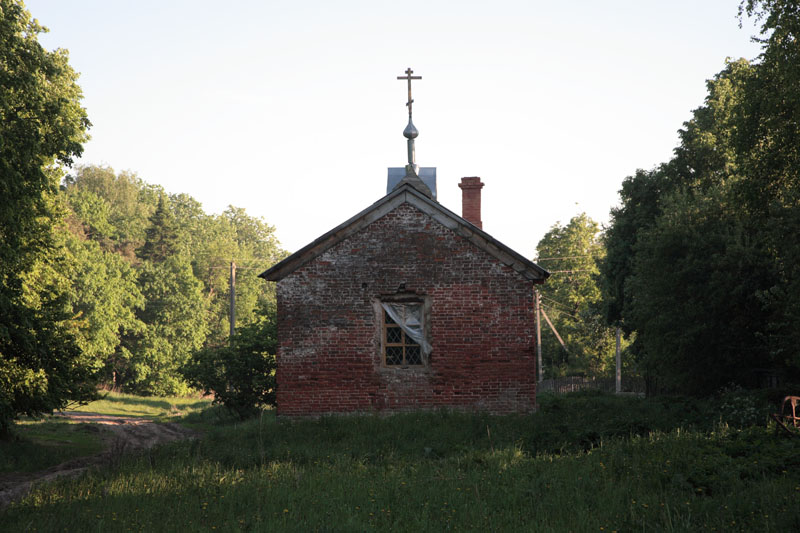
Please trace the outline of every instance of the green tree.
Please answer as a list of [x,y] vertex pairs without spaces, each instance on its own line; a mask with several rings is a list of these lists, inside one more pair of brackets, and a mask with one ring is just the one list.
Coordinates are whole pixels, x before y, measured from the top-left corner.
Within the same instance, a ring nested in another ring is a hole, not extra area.
[[794,0],[749,0],[740,4],[740,13],[746,12],[762,21],[761,34],[762,52],[756,69],[747,86],[747,95],[734,137],[737,149],[737,161],[743,174],[749,178],[736,184],[735,190],[741,206],[741,213],[754,236],[772,260],[773,283],[759,294],[769,314],[765,336],[771,357],[784,362],[789,369],[800,369],[800,273],[800,245],[794,237],[800,230],[800,111],[800,9]]
[[155,211],[150,218],[150,224],[145,233],[145,241],[139,252],[140,258],[152,262],[159,263],[178,252],[182,244],[180,239],[174,214],[168,204],[169,200],[161,196]]
[[165,194],[161,187],[147,184],[131,172],[115,173],[112,168],[89,165],[77,167],[74,173],[66,177],[64,190],[77,221],[84,229],[75,226],[70,229],[96,241],[107,251],[115,251],[132,262],[136,262],[135,250],[141,248],[145,241],[146,231],[150,224],[150,219],[156,209],[160,197]]
[[202,347],[207,333],[205,318],[206,306],[201,284],[194,276],[187,256],[178,254],[167,257],[160,263],[143,262],[139,269],[139,285],[145,300],[144,308],[137,313],[138,318],[144,325],[143,332],[130,338],[125,346],[130,356],[125,365],[126,370],[120,373],[120,383],[129,390],[144,394],[182,394],[187,392],[187,384],[179,371],[186,363],[192,353]]
[[202,389],[207,393],[214,392],[214,403],[221,403],[242,418],[247,418],[264,406],[275,405],[275,355],[277,347],[276,314],[275,305],[268,304],[258,312],[259,319],[237,330],[231,343],[215,347],[209,347],[195,353],[183,370],[184,375],[195,386]]
[[627,321],[629,302],[626,286],[632,273],[635,247],[640,235],[653,225],[662,214],[664,204],[674,194],[688,194],[701,196],[711,189],[739,179],[736,161],[735,141],[733,137],[735,125],[741,114],[741,104],[747,81],[753,76],[753,68],[746,60],[730,61],[725,69],[707,82],[708,92],[705,104],[694,111],[692,117],[679,132],[681,141],[672,160],[649,171],[640,170],[624,180],[620,192],[620,206],[611,210],[611,222],[606,231],[607,256],[602,265],[605,315],[608,322],[621,325],[629,333],[636,328]]
[[[237,266],[236,305],[237,325],[245,326],[259,319],[259,311],[269,302],[274,302],[274,287],[257,278],[257,274],[284,257],[286,253],[280,246],[274,235],[274,227],[267,224],[260,218],[248,216],[244,209],[229,206],[222,214],[202,217],[193,224],[194,230],[189,239],[189,252],[196,277],[203,281],[209,308],[209,344],[213,346],[225,342],[229,333],[229,282],[230,262],[234,261]],[[179,221],[187,217],[178,215]]]
[[549,372],[597,375],[607,372],[611,367],[615,347],[613,333],[604,323],[601,308],[601,292],[599,284],[599,264],[605,256],[599,225],[584,213],[572,218],[566,226],[555,224],[538,243],[536,261],[553,273],[548,282],[539,289],[543,307],[566,343],[566,351],[561,347],[554,335],[544,332],[542,341],[545,367],[550,366]]
[[66,50],[48,52],[38,43],[37,36],[45,30],[34,21],[18,0],[0,0],[0,199],[0,367],[0,432],[7,431],[12,420],[20,414],[37,415],[63,406],[70,401],[87,399],[93,395],[92,373],[80,366],[80,353],[71,334],[64,294],[68,289],[62,269],[57,230],[64,216],[54,199],[62,173],[59,165],[70,165],[81,153],[90,123],[80,103],[81,91],[76,82],[78,76],[69,66]]
[[642,365],[650,375],[657,376],[670,388],[698,394],[711,393],[729,382],[748,383],[755,369],[772,366],[762,335],[766,317],[757,293],[768,283],[769,259],[762,252],[759,243],[752,240],[735,207],[723,191],[716,190],[699,198],[686,194],[673,194],[665,204],[665,213],[649,228],[640,235],[634,251],[635,259],[628,289],[632,296],[629,308],[629,322],[636,325],[637,341],[643,346]]
[[[103,313],[96,315],[105,340],[121,339],[116,348],[103,357],[85,343],[87,349],[105,362],[104,377],[113,385],[142,392],[161,390],[181,390],[186,387],[175,370],[199,342],[209,346],[227,345],[229,332],[229,267],[232,260],[239,266],[236,300],[237,325],[243,327],[260,320],[259,309],[274,301],[274,288],[256,278],[256,274],[285,255],[274,237],[274,229],[259,218],[251,217],[242,209],[230,207],[221,215],[208,215],[194,198],[185,194],[166,194],[160,187],[149,185],[131,173],[116,173],[108,167],[83,166],[64,180],[63,194],[71,210],[68,220],[69,229],[84,246],[80,260],[93,255],[92,265],[73,269],[86,274],[86,281],[98,295],[102,288],[93,281],[113,272],[136,281],[136,288],[127,290],[127,299],[117,292],[105,299],[122,304],[117,319],[134,313],[134,320],[117,322],[116,334],[111,335],[112,315]],[[161,321],[160,309],[176,310],[185,307],[196,309],[194,324],[181,326],[199,334],[197,338],[183,338]],[[110,253],[134,269],[132,278],[122,263],[112,266]],[[82,325],[88,328],[88,311],[82,308],[77,314]],[[185,275],[185,264],[190,264],[195,283]],[[202,283],[199,299],[195,282]]]
[[124,352],[123,339],[127,336],[143,332],[144,325],[137,317],[137,310],[144,306],[144,298],[139,288],[137,274],[133,267],[119,254],[102,250],[97,241],[83,240],[68,232],[66,238],[66,248],[69,254],[70,265],[69,274],[71,288],[68,299],[74,323],[77,343],[83,355],[95,369],[103,370],[103,377],[108,384],[116,385],[116,376],[121,369],[120,365],[130,357]]
[[796,2],[780,0],[742,2],[740,10],[762,19],[763,52],[754,65],[742,60],[729,63],[710,83],[706,101],[685,125],[673,160],[651,172],[640,172],[623,184],[621,208],[612,211],[612,224],[608,232],[608,258],[603,267],[608,299],[607,318],[637,332],[637,353],[650,371],[680,388],[703,395],[730,381],[751,385],[754,369],[782,370],[786,376],[800,376],[800,332],[800,243],[789,237],[800,230],[800,58],[797,42],[800,18]]

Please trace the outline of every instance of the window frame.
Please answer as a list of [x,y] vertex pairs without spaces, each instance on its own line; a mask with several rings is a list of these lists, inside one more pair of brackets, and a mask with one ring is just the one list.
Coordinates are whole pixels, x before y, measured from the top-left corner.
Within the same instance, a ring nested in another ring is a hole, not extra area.
[[[431,302],[429,297],[412,293],[401,293],[389,295],[382,295],[374,300],[375,307],[377,352],[381,367],[387,369],[400,369],[415,370],[424,369],[429,366],[432,349],[430,318]],[[429,346],[429,353],[426,354],[421,344],[418,344],[405,333],[400,326],[387,323],[387,317],[391,318],[383,307],[382,303],[414,305],[420,306],[422,327],[426,341]],[[399,364],[393,364],[387,363],[386,348],[403,346],[403,361]],[[397,327],[401,333],[401,343],[387,343],[387,324],[390,328]],[[418,346],[420,363],[407,363],[406,350],[408,346]],[[412,343],[407,343],[406,339]]]
[[[382,362],[385,367],[418,367],[424,365],[422,346],[408,336],[401,326],[392,320],[387,311],[381,305],[382,317]],[[389,348],[401,348],[401,363],[389,363],[387,360],[387,352]],[[419,361],[418,363],[410,363],[407,354],[408,348],[416,348],[418,353],[417,357]],[[400,336],[400,342],[389,342],[389,329],[395,330],[399,330]],[[421,315],[423,311],[422,302],[402,302],[406,305],[419,305]],[[424,317],[423,319],[423,329],[424,327]]]

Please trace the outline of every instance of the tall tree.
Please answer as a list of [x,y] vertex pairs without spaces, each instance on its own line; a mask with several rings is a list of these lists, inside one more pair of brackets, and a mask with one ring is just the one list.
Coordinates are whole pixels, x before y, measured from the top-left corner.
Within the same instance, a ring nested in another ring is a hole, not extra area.
[[690,392],[707,393],[730,381],[751,385],[755,370],[766,369],[800,377],[800,326],[800,244],[788,237],[800,231],[800,55],[798,47],[800,12],[796,2],[787,0],[744,1],[739,10],[762,19],[763,52],[754,65],[743,60],[732,62],[710,82],[706,101],[685,125],[673,160],[652,172],[640,172],[623,183],[621,208],[613,211],[608,236],[608,259],[603,266],[609,303],[607,318],[637,332],[637,350],[645,365],[662,379]]
[[537,244],[537,261],[553,273],[546,284],[541,287],[542,304],[566,344],[566,350],[561,347],[554,335],[543,334],[543,350],[548,372],[597,375],[609,371],[614,351],[614,339],[612,331],[604,323],[600,305],[601,301],[601,292],[599,284],[599,264],[605,256],[605,251],[601,238],[600,226],[584,213],[574,217],[564,227],[556,223]]
[[625,320],[629,303],[625,287],[633,270],[634,249],[640,234],[650,228],[664,212],[664,205],[672,195],[680,193],[701,196],[711,189],[738,179],[740,174],[737,169],[733,132],[739,116],[746,84],[753,74],[753,68],[746,60],[730,61],[724,70],[707,82],[708,94],[704,105],[695,110],[692,117],[679,132],[681,142],[674,150],[675,156],[669,161],[650,171],[639,170],[624,180],[620,192],[620,206],[611,210],[611,223],[606,232],[607,259],[602,263],[604,294],[604,305],[607,319],[610,323],[621,324],[628,333],[635,328]]
[[755,72],[747,87],[748,94],[734,137],[737,148],[737,159],[742,172],[749,178],[736,185],[737,200],[741,202],[742,212],[756,239],[770,257],[775,278],[773,283],[759,294],[769,314],[765,336],[771,357],[783,361],[792,368],[800,368],[800,284],[800,243],[793,236],[800,232],[800,110],[800,8],[796,0],[748,0],[740,5],[740,14],[747,13],[762,22],[761,35],[762,52]]
[[84,240],[68,232],[65,237],[68,256],[70,288],[68,299],[75,329],[76,340],[87,364],[102,372],[103,379],[114,386],[118,383],[116,377],[121,371],[129,357],[124,350],[123,340],[127,337],[143,332],[144,324],[137,318],[137,313],[144,305],[144,298],[138,284],[137,272],[120,254],[103,250],[96,241]]
[[36,415],[65,405],[68,401],[85,399],[93,394],[91,374],[79,364],[80,353],[68,329],[64,293],[68,288],[60,263],[60,251],[56,228],[63,222],[63,212],[58,209],[55,197],[62,174],[59,165],[70,165],[81,153],[89,122],[80,102],[81,92],[64,50],[45,51],[36,39],[45,29],[34,21],[18,0],[0,0],[0,199],[0,359],[0,432],[4,432],[19,414]]
[[179,251],[181,243],[175,218],[170,208],[168,199],[162,196],[159,200],[155,211],[150,219],[150,225],[145,232],[145,241],[138,254],[142,259],[156,263],[162,262]]
[[133,337],[128,345],[130,358],[127,363],[128,373],[122,377],[131,391],[147,394],[181,394],[187,392],[187,385],[179,371],[193,352],[202,346],[207,334],[206,317],[206,304],[202,291],[202,284],[194,277],[188,257],[177,253],[158,263],[146,261],[139,268],[140,287],[145,299],[144,307],[137,316],[145,325],[141,333]]
[[160,197],[165,194],[161,187],[147,184],[131,172],[116,173],[108,167],[90,165],[77,167],[75,171],[65,178],[65,192],[72,210],[84,226],[84,233],[90,238],[97,241],[105,251],[116,251],[128,259],[135,262],[135,250],[141,248],[145,241],[145,234]]

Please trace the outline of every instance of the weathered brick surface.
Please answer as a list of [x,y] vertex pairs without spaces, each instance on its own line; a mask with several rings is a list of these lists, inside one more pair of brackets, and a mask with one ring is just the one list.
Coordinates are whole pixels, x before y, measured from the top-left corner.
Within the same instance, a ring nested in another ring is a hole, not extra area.
[[[279,415],[313,415],[359,411],[447,408],[483,410],[496,413],[533,410],[535,403],[535,368],[533,324],[532,283],[464,239],[407,203],[403,204],[278,282],[278,326],[277,409]],[[381,316],[376,303],[383,296],[397,293],[399,286],[430,301],[430,332],[433,349],[427,365],[409,368],[383,367],[381,355]]]
[[463,177],[458,185],[462,190],[462,218],[470,222],[476,226],[482,229],[481,210],[481,190],[484,186],[479,177]]

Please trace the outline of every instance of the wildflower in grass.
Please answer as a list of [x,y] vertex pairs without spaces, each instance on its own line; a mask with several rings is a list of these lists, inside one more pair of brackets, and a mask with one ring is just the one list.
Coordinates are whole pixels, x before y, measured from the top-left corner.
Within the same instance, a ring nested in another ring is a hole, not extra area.
[[285,508],[283,511],[283,513],[287,513],[289,512],[288,508]]

